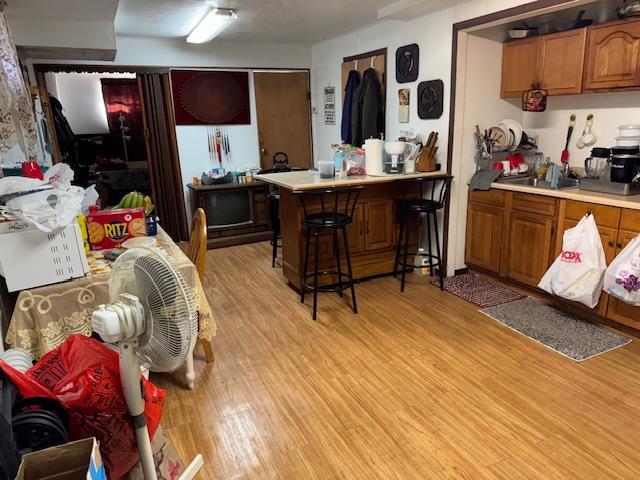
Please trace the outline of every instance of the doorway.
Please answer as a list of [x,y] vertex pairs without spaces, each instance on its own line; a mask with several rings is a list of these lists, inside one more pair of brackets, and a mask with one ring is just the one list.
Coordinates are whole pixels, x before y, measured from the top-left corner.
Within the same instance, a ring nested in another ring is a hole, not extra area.
[[311,135],[310,83],[308,71],[253,71],[260,155],[260,165],[262,169],[271,169],[274,163],[273,158],[276,153],[285,153],[290,167],[294,167],[308,169],[313,167]]

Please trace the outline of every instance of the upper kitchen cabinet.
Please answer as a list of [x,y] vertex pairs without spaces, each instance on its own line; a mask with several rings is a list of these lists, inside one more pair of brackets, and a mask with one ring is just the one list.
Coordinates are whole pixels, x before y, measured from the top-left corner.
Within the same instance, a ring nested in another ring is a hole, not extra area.
[[606,90],[622,88],[640,88],[640,20],[619,22],[591,28],[587,46],[587,56],[584,83],[584,91],[590,91]]
[[587,28],[583,28],[539,37],[538,75],[542,88],[546,89],[550,95],[580,94],[582,90],[582,84],[584,61],[584,54],[587,36]]
[[537,77],[537,61],[539,53],[539,37],[535,37],[522,40],[511,41],[503,45],[502,73],[501,94],[501,98],[519,98],[525,90],[529,89],[534,82],[539,81]]

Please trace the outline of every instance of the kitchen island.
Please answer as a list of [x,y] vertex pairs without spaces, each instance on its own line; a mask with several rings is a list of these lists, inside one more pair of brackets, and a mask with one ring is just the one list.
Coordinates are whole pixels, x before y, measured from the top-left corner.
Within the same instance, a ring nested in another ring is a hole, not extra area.
[[[280,188],[280,214],[282,245],[282,259],[283,273],[290,286],[300,289],[303,269],[304,232],[301,222],[304,214],[299,201],[292,193],[296,191],[364,186],[354,213],[353,223],[347,228],[354,278],[359,279],[391,273],[394,266],[398,227],[396,216],[396,204],[404,198],[417,198],[419,189],[403,182],[410,179],[429,178],[440,178],[446,176],[445,172],[435,172],[378,176],[357,176],[342,178],[321,178],[316,171],[299,171],[258,175],[255,177]],[[332,235],[322,235],[320,245],[320,270],[334,269],[333,240]],[[417,231],[411,241],[417,243]]]

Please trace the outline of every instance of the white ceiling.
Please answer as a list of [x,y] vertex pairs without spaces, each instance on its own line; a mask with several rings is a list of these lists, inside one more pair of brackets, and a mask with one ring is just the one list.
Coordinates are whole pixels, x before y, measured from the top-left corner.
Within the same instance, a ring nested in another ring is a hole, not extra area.
[[311,44],[366,25],[376,21],[379,9],[390,4],[394,0],[186,0],[120,0],[115,24],[117,35],[171,38],[185,37],[211,7],[234,8],[238,13],[238,18],[219,38],[229,41],[255,42],[292,43]]

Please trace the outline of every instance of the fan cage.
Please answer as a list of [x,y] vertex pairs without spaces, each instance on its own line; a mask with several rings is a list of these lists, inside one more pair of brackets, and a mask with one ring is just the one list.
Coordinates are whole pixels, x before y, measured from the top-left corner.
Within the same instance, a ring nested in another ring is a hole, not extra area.
[[119,301],[121,293],[129,293],[138,297],[144,309],[145,323],[144,333],[138,339],[138,353],[143,363],[147,364],[150,370],[156,372],[172,372],[182,365],[190,351],[194,348],[198,332],[198,321],[195,297],[181,273],[169,262],[164,257],[165,253],[155,249],[145,248],[135,248],[124,251],[113,264],[110,286],[110,299],[111,303]]

